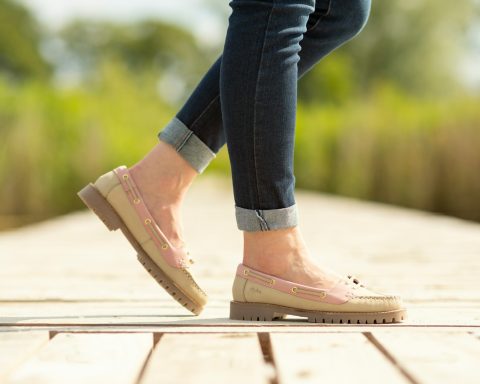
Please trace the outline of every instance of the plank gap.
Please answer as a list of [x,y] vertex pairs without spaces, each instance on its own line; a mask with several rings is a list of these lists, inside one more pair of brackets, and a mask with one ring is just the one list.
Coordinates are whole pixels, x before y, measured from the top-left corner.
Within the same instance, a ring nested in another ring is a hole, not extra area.
[[371,332],[363,332],[363,334],[370,343],[375,346],[384,357],[399,371],[402,376],[412,384],[421,384],[411,373],[407,371],[407,369],[403,367],[387,349],[379,342]]
[[272,366],[274,373],[270,380],[270,384],[279,384],[278,372],[275,360],[271,343],[270,334],[267,332],[259,332],[257,334],[262,353],[266,364],[270,364]]
[[163,337],[164,333],[162,332],[154,332],[153,335],[153,349],[160,340]]
[[143,364],[134,382],[136,384],[140,384],[142,381],[146,371],[146,369],[149,363],[149,361],[153,353],[155,347],[162,337],[164,333],[152,333],[153,342],[151,347],[147,355],[144,360]]

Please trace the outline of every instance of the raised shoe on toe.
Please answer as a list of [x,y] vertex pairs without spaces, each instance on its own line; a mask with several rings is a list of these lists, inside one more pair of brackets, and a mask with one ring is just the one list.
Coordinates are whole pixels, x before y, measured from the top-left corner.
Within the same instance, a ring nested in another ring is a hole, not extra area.
[[359,281],[351,276],[340,278],[336,284],[330,289],[319,289],[279,278],[250,268],[239,263],[232,288],[233,299],[230,303],[230,318],[238,320],[256,320],[269,321],[291,315],[307,317],[309,322],[357,324],[374,323],[391,323],[403,321],[407,317],[407,312],[400,297],[381,294],[372,291],[363,286]]
[[100,176],[94,183],[90,183],[77,193],[86,205],[102,220],[109,230],[121,230],[137,252],[138,259],[144,267],[167,292],[177,301],[193,313],[198,315],[203,309],[207,301],[207,295],[197,284],[193,275],[191,266],[193,261],[185,247],[175,247],[167,238],[154,220],[126,166],[122,165]]

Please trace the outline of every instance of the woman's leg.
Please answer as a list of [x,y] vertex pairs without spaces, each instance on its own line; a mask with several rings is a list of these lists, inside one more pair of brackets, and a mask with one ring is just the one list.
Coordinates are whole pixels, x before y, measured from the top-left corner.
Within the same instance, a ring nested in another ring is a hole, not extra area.
[[[225,142],[219,92],[220,69],[222,60],[222,55],[210,69],[179,112],[159,135],[160,141],[155,149],[131,169],[136,175],[143,191],[148,191],[147,206],[158,206],[156,219],[169,236],[181,240],[181,229],[179,219],[179,209],[182,197],[193,179],[198,173],[202,172]],[[369,0],[317,0],[314,12],[309,14],[305,32],[300,43],[301,49],[298,53],[300,59],[298,63],[298,79],[310,69],[324,56],[357,34],[364,25],[369,11]],[[169,190],[169,194],[164,194],[164,190]]]
[[[176,115],[158,135],[161,140],[171,143],[184,158],[188,160],[191,165],[200,172],[204,170],[226,142],[224,133],[219,90],[220,69],[223,56],[222,54],[206,73],[190,96]],[[320,60],[328,54],[358,34],[366,22],[370,8],[370,0],[315,0],[315,11],[310,13],[306,30],[300,43],[301,49],[298,54],[300,58],[298,62],[298,80],[306,73]]]
[[294,195],[293,154],[297,94],[297,83],[300,43],[306,30],[309,14],[314,11],[315,0],[234,0],[229,3],[233,10],[229,22],[220,71],[220,97],[224,129],[231,163],[237,224],[239,229],[246,231],[264,231],[295,226],[298,222]]
[[[318,264],[310,254],[298,226],[298,217],[294,194],[295,178],[293,172],[293,163],[297,84],[297,64],[301,47],[300,43],[307,26],[309,0],[282,0],[266,3],[261,0],[253,5],[243,0],[231,3],[233,9],[226,41],[220,73],[220,90],[223,121],[232,168],[236,216],[238,228],[244,231],[244,244],[243,263],[251,268],[288,280],[320,288],[329,288],[338,281],[339,276],[334,272]],[[330,2],[330,11],[339,10],[340,14],[349,13],[344,0]],[[357,29],[363,27],[367,12],[363,6],[357,12],[364,11],[361,23],[356,24],[348,17],[344,20],[354,25]],[[311,63],[316,57],[315,50],[308,50],[305,63]],[[311,27],[318,32],[323,26],[321,16]],[[352,32],[352,27],[342,23],[343,37]],[[341,39],[335,33],[328,38],[337,45]],[[321,48],[324,41],[314,40],[317,48]],[[254,22],[261,32],[248,26]],[[251,17],[254,12],[258,20]],[[328,26],[323,34],[329,32]]]

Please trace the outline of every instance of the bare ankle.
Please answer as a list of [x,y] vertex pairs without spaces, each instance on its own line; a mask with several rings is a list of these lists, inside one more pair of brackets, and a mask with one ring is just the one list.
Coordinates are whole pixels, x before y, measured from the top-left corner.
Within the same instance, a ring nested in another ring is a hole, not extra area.
[[182,200],[185,194],[198,173],[172,146],[160,140],[157,145],[141,160],[132,166],[130,170],[134,179],[145,189],[149,190],[150,193],[157,191],[160,198],[161,195],[164,204],[177,203]]
[[306,254],[306,247],[298,227],[292,227],[283,229],[268,231],[244,232],[244,248],[243,263],[252,268],[271,273],[282,273],[290,267],[297,259],[301,258],[302,254]]

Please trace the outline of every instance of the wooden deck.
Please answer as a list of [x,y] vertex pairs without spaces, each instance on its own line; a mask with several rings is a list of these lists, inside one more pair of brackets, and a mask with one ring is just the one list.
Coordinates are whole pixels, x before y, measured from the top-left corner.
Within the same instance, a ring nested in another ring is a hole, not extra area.
[[406,323],[390,325],[346,325],[308,324],[302,318],[263,323],[228,320],[228,308],[234,271],[241,258],[242,237],[235,225],[232,194],[228,180],[202,175],[189,194],[184,212],[186,234],[201,282],[211,299],[207,308],[199,317],[193,316],[169,297],[142,268],[128,242],[118,232],[110,233],[89,211],[80,212],[13,231],[0,233],[0,383],[244,383],[321,383],[326,380],[337,383],[480,383],[480,225],[404,209],[297,191],[301,226],[312,253],[340,272],[353,274],[371,287],[402,295],[408,305],[410,317]]

